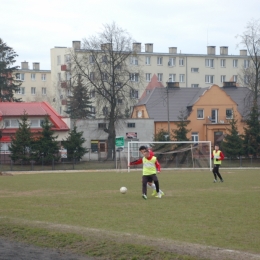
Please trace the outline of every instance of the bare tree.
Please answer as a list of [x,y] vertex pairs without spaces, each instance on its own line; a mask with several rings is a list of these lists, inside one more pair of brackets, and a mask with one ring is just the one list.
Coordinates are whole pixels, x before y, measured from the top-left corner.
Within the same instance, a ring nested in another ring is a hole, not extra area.
[[252,90],[252,96],[253,100],[257,102],[258,97],[260,92],[260,20],[258,20],[252,19],[251,21],[247,23],[246,29],[243,33],[242,35],[238,35],[238,36],[241,40],[240,44],[246,47],[247,51],[249,55],[249,59],[244,61],[246,62],[245,63],[240,76],[240,80],[247,86]]
[[97,35],[83,40],[83,47],[79,50],[75,50],[71,53],[72,65],[72,73],[80,76],[84,81],[84,85],[92,91],[96,104],[96,118],[105,118],[108,122],[108,126],[105,130],[108,134],[108,157],[112,159],[113,151],[115,151],[116,123],[120,118],[124,118],[125,110],[136,103],[142,80],[142,73],[141,68],[138,64],[138,59],[133,40],[128,32],[118,27],[114,22],[110,25],[106,24],[103,31]]

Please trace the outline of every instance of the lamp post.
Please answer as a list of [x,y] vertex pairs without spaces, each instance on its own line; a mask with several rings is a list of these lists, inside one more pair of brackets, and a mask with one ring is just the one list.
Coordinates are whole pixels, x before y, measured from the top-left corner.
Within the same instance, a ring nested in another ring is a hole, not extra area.
[[167,87],[167,113],[168,125],[168,129],[169,141],[170,139],[170,126],[169,111],[169,84],[168,83],[170,82],[166,82],[167,86],[166,89]]

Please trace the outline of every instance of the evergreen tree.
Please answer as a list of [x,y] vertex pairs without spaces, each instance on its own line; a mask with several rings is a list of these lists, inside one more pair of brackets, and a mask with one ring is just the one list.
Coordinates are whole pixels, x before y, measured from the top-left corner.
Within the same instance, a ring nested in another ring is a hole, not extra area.
[[188,133],[191,131],[187,129],[187,127],[189,123],[187,120],[187,116],[186,116],[184,111],[180,111],[180,115],[178,117],[179,121],[175,124],[177,124],[177,128],[176,130],[172,130],[173,134],[172,136],[175,141],[189,141],[189,139],[187,137],[187,133]]
[[255,101],[250,111],[248,118],[246,119],[246,123],[247,127],[244,128],[244,150],[246,155],[253,155],[253,157],[255,157],[260,154],[260,130],[259,115],[258,106],[256,102]]
[[59,158],[58,154],[59,152],[59,146],[57,141],[56,140],[58,136],[54,136],[54,131],[50,128],[52,128],[52,124],[51,123],[46,116],[41,126],[42,126],[42,130],[43,131],[39,132],[39,136],[37,140],[36,140],[34,144],[35,158],[36,161],[41,161],[42,159],[44,163],[51,163],[53,159],[58,162]]
[[82,84],[82,80],[79,74],[78,79],[76,86],[72,87],[72,95],[68,98],[67,107],[68,108],[65,112],[69,114],[71,119],[84,119],[91,118],[95,115],[94,114],[91,110],[92,107],[89,94],[87,88]]
[[[14,66],[12,65],[16,62],[15,57],[17,57],[18,56],[14,50],[5,43],[4,43],[2,39],[0,37],[0,102],[20,102],[21,98],[18,99],[14,97],[14,93],[19,90],[20,85],[22,84],[21,81],[13,77],[14,73],[18,70],[19,66]],[[15,73],[18,74],[20,73]]]
[[162,129],[156,134],[155,133],[154,140],[155,141],[169,141],[169,136],[168,132]]
[[228,129],[227,127],[227,133],[222,143],[223,153],[224,151],[225,156],[232,158],[232,159],[243,154],[243,141],[241,137],[240,138],[239,133],[237,129],[237,121],[235,116],[233,112],[234,117],[229,121],[230,125]]
[[9,149],[11,152],[11,156],[10,154],[11,159],[15,162],[19,160],[21,160],[26,163],[27,163],[32,159],[31,155],[32,151],[33,136],[32,135],[30,127],[30,123],[28,121],[28,116],[24,110],[24,113],[21,118],[21,122],[19,122],[19,127],[14,137],[10,137],[12,138],[11,146],[10,144]]
[[75,124],[72,130],[70,130],[69,135],[65,141],[63,143],[64,146],[67,150],[67,157],[69,160],[74,159],[76,159],[78,162],[83,156],[83,155],[87,153],[87,150],[83,145],[86,140],[81,136],[83,136],[83,132],[77,132],[77,128]]

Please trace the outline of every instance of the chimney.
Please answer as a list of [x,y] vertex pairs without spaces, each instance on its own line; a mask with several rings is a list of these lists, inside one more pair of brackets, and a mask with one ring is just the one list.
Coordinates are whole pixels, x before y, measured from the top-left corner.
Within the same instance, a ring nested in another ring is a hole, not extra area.
[[215,55],[215,46],[207,46],[207,54],[210,55]]
[[240,49],[240,56],[247,56],[247,50],[246,49],[242,49],[241,51]]
[[25,62],[21,62],[21,69],[28,70],[29,69],[28,64],[28,62],[24,61]]
[[169,47],[169,53],[173,54],[177,54],[177,47]]
[[82,49],[81,48],[81,41],[72,41],[72,47],[76,50]]
[[40,70],[40,63],[36,62],[34,62],[33,65],[33,70]]
[[228,55],[228,47],[226,46],[221,46],[220,49],[220,55]]
[[110,43],[104,43],[102,44],[101,45],[101,50],[107,51],[105,50],[111,50],[112,44]]
[[145,46],[145,52],[148,52],[153,53],[153,44],[151,43],[146,43]]
[[135,42],[137,43],[133,43],[133,51],[137,53],[140,53],[141,51],[141,43]]

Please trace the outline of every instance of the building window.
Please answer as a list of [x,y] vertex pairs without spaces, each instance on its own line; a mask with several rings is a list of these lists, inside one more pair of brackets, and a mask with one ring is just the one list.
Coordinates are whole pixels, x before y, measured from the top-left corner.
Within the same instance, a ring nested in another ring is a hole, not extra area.
[[151,73],[146,73],[146,81],[149,82],[151,81]]
[[101,76],[102,81],[108,81],[108,74],[106,73],[102,73]]
[[93,114],[97,113],[96,112],[96,108],[93,106],[91,106],[90,110],[92,113]]
[[95,90],[91,90],[93,91],[90,91],[90,98],[96,97],[95,96]]
[[198,142],[199,140],[199,134],[196,132],[192,132],[191,138],[193,142]]
[[42,81],[46,81],[46,74],[41,74],[41,79]]
[[146,56],[145,59],[145,64],[147,65],[151,65],[151,57],[150,56]]
[[97,140],[91,140],[91,152],[93,153],[97,153],[98,151],[98,145],[99,141]]
[[250,76],[246,75],[244,77],[244,84],[249,84],[249,77]]
[[250,62],[250,60],[244,60],[244,67],[246,70],[249,66]]
[[139,78],[139,74],[137,73],[131,73],[130,76],[130,81],[137,82],[138,82]]
[[35,87],[31,87],[31,94],[34,95],[36,94],[36,88]]
[[179,66],[184,66],[184,58],[179,58]]
[[94,63],[94,59],[95,60],[93,55],[90,55],[89,58],[89,63]]
[[95,80],[95,73],[94,72],[90,72],[90,80],[93,81]]
[[71,78],[71,73],[70,72],[66,72],[66,80],[70,80]]
[[204,109],[197,109],[197,119],[203,119],[204,117]]
[[238,76],[237,75],[233,75],[233,81],[236,82],[237,82]]
[[131,89],[130,94],[130,98],[135,99],[139,98],[138,97],[138,90]]
[[162,82],[163,80],[163,73],[159,73],[157,74],[158,80],[158,82]]
[[30,119],[30,126],[36,128],[37,127],[41,127],[44,121],[43,119]]
[[102,62],[107,64],[108,62],[107,56],[105,55],[103,55],[102,58]]
[[16,79],[19,80],[24,81],[25,76],[24,73],[17,73],[16,75]]
[[31,80],[35,81],[36,78],[36,74],[35,73],[31,73]]
[[47,93],[47,91],[45,87],[43,87],[42,90],[42,95],[46,95]]
[[132,57],[134,56],[130,57],[130,64],[134,65],[138,65],[138,58],[136,57]]
[[122,105],[123,103],[123,99],[117,99],[117,103],[118,105]]
[[98,123],[98,129],[106,129],[106,123]]
[[237,59],[233,59],[233,67],[236,68],[238,67],[238,60]]
[[157,65],[163,65],[163,57],[157,57]]
[[66,54],[65,56],[64,54],[64,59],[66,63],[70,63],[71,61],[71,59],[70,54]]
[[207,67],[214,68],[214,59],[205,59],[205,66]]
[[191,68],[191,72],[194,73],[198,73],[199,72],[199,68]]
[[179,82],[185,82],[185,74],[180,74],[179,77]]
[[24,95],[25,93],[25,87],[19,87],[19,88],[16,92],[17,94],[21,94]]
[[18,128],[19,126],[19,120],[17,119],[5,119],[4,122],[4,127],[7,128]]
[[226,81],[226,76],[225,75],[221,75],[221,81],[222,83]]
[[61,55],[57,56],[57,65],[60,65],[61,63],[61,56],[59,56]]
[[176,60],[176,59],[171,57],[170,59],[169,57],[168,66],[173,67],[171,66],[175,66]]
[[61,73],[59,73],[57,75],[59,83],[61,80]]
[[221,59],[220,62],[221,67],[226,67],[226,59]]
[[226,109],[226,119],[232,119],[233,117],[233,113],[232,109]]
[[194,88],[198,88],[199,86],[199,84],[191,84],[191,87]]
[[206,75],[205,78],[205,83],[213,83],[214,80],[214,76],[212,75]]
[[135,123],[127,123],[127,127],[130,128],[135,128]]
[[175,82],[176,80],[176,74],[169,74],[169,82]]

